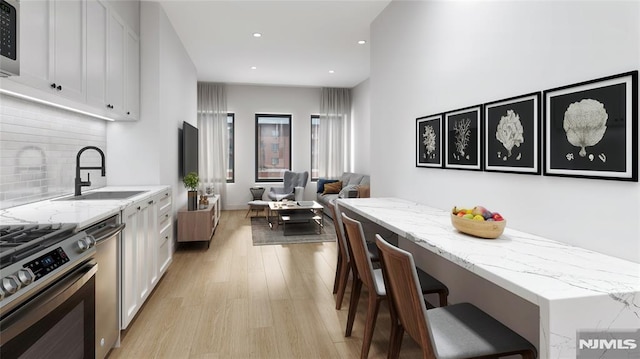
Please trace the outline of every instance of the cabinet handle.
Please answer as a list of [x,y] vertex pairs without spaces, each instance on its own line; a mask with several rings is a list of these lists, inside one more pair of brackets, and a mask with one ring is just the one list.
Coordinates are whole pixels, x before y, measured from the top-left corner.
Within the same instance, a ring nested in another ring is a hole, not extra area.
[[130,112],[128,110],[126,114],[129,115],[130,115]]
[[112,109],[114,108],[113,105],[109,104],[107,104],[106,107]]
[[56,83],[52,83],[50,86],[51,88],[56,89]]
[[168,191],[166,194],[165,192],[165,196],[169,196],[169,195]]
[[59,85],[55,88],[59,91],[62,91],[62,87],[63,86]]
[[142,209],[141,208],[139,205],[137,208],[138,211]]
[[152,200],[147,203],[150,205],[154,203],[154,200]]
[[167,214],[165,214],[165,218],[169,218],[169,215]]

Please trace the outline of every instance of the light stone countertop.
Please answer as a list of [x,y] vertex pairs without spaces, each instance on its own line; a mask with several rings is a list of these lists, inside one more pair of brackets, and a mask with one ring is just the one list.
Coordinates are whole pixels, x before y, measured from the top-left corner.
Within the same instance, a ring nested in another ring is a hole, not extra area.
[[540,358],[554,358],[575,357],[576,343],[576,332],[584,328],[606,330],[620,328],[629,329],[640,328],[640,264],[512,229],[508,225],[503,234],[496,239],[481,239],[458,232],[452,225],[449,212],[406,200],[395,198],[365,198],[361,199],[340,199],[339,203],[352,211],[442,257],[538,306],[540,310]]
[[72,200],[66,201],[57,199],[65,197],[72,197],[73,195],[64,196],[14,207],[0,210],[0,225],[35,224],[52,223],[72,223],[77,224],[77,229],[81,229],[108,217],[117,214],[128,206],[138,201],[143,200],[170,187],[166,186],[108,186],[91,191],[83,192],[83,194],[104,191],[146,191],[135,196],[122,200]]

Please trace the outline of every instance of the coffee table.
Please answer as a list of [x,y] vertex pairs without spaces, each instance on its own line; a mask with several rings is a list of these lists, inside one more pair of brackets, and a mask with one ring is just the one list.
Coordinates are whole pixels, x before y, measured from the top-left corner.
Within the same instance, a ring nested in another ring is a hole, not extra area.
[[[279,202],[269,202],[268,214],[267,215],[269,225],[272,230],[277,229],[281,222],[283,226],[283,235],[291,235],[287,230],[288,225],[314,222],[316,225],[316,232],[297,232],[294,234],[320,234],[323,226],[323,206],[315,201],[281,201]],[[273,211],[276,216],[271,216]],[[275,217],[275,221],[272,221],[272,217]]]

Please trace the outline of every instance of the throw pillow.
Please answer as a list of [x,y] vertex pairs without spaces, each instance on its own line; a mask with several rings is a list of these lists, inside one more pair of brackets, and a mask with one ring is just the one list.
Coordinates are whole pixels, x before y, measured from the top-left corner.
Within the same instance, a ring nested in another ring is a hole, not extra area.
[[358,197],[361,198],[369,198],[370,196],[370,186],[368,185],[362,185],[358,186]]
[[339,181],[336,179],[324,179],[320,178],[322,179],[318,179],[317,186],[317,193],[323,193],[324,191],[325,184],[329,183],[333,183]]
[[329,183],[325,183],[324,188],[323,194],[338,194],[340,191],[342,187],[342,182],[340,181],[336,181],[338,182]]

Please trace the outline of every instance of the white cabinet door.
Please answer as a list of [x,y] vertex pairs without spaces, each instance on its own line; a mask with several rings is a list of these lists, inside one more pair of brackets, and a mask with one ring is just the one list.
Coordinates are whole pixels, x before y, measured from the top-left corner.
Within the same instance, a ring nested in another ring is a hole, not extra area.
[[108,8],[106,3],[100,0],[86,0],[86,59],[87,63],[86,78],[86,87],[87,103],[101,109],[106,106],[107,47],[108,17]]
[[137,273],[139,265],[138,261],[139,257],[138,240],[139,225],[140,219],[138,207],[135,204],[126,208],[123,212],[123,220],[126,226],[123,231],[121,247],[121,329],[126,329],[129,324],[139,309],[142,303],[138,298],[138,277]]
[[136,274],[138,278],[137,282],[138,282],[137,294],[139,302],[143,303],[151,291],[150,284],[149,256],[150,250],[149,246],[150,238],[153,234],[150,231],[149,205],[145,202],[138,205],[138,220],[140,221],[137,228],[137,236],[136,240],[137,244],[137,270]]
[[56,0],[54,3],[54,18],[53,22],[54,28],[54,45],[53,49],[54,67],[53,73],[56,90],[63,96],[79,101],[84,102],[85,98],[85,84],[84,79],[85,69],[84,14],[84,1],[78,0]]
[[85,102],[85,68],[86,64],[85,55],[85,2],[81,0],[66,0],[46,1],[21,1],[20,43],[21,47],[21,75],[12,79],[30,87],[44,91],[48,94],[55,94],[81,102]]
[[108,68],[107,77],[107,105],[114,114],[120,115],[124,114],[124,81],[125,71],[124,73],[125,61],[124,55],[125,47],[125,26],[123,21],[114,11],[110,11],[109,17],[108,52],[108,59],[107,64]]
[[[121,248],[122,248],[121,271],[122,275],[121,294],[122,305],[121,322],[121,329],[126,329],[150,294],[171,261],[170,245],[172,236],[171,232],[171,189],[155,194],[152,198],[132,204],[123,211],[122,217],[126,226],[123,232]],[[164,214],[168,213],[167,219],[161,228],[159,224]],[[160,234],[164,235],[167,240],[160,239]],[[159,250],[165,244],[170,246],[164,246],[165,251]]]
[[127,28],[126,39],[125,59],[126,57],[125,76],[126,80],[124,89],[125,93],[125,108],[125,119],[136,120],[139,118],[139,102],[140,96],[139,92],[140,84],[140,59],[139,39],[132,30],[128,29]]
[[34,88],[47,89],[52,82],[52,74],[51,72],[53,60],[49,46],[53,40],[53,36],[51,23],[52,19],[51,2],[47,1],[22,1],[20,9],[21,13],[20,30],[20,50],[21,54],[20,67],[20,76],[16,77],[12,77],[12,79]]
[[167,190],[160,194],[158,200],[158,229],[159,233],[157,245],[158,261],[158,277],[161,277],[165,273],[171,262],[172,258],[173,228],[173,219],[171,190]]
[[148,219],[148,238],[147,246],[148,250],[147,259],[148,280],[150,288],[154,288],[159,278],[158,265],[158,257],[157,244],[159,232],[158,227],[158,206],[157,195],[149,202]]

